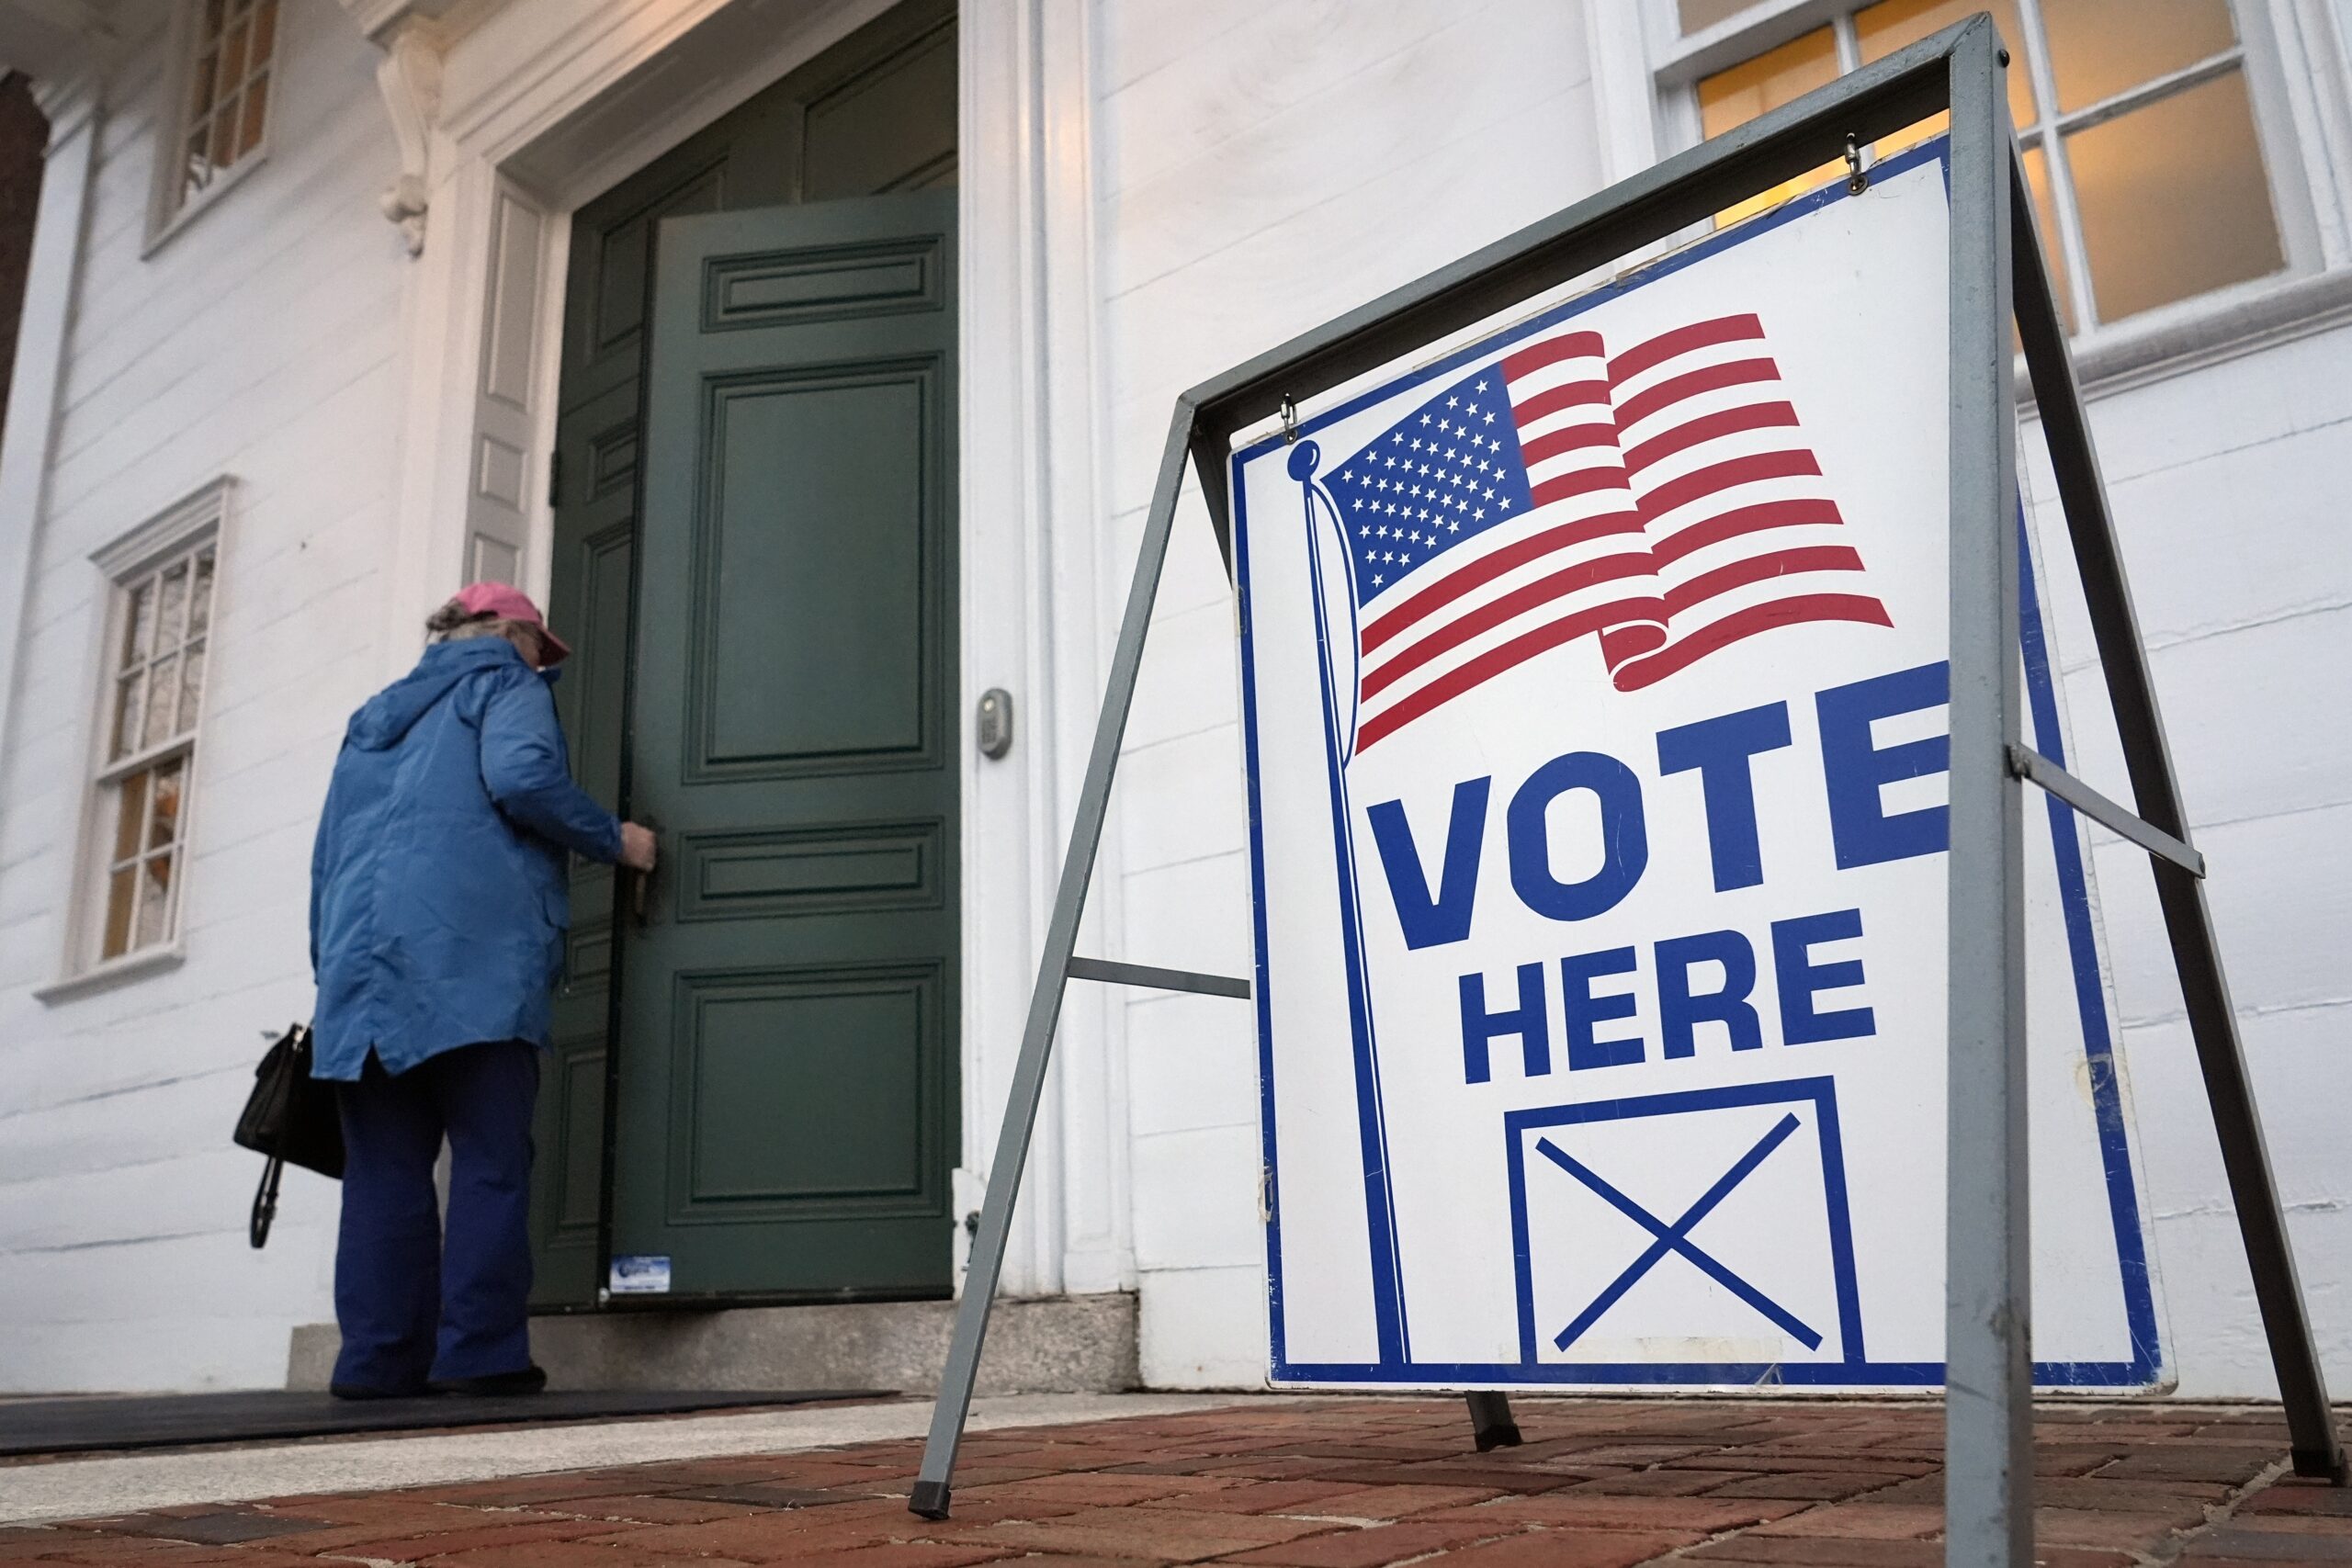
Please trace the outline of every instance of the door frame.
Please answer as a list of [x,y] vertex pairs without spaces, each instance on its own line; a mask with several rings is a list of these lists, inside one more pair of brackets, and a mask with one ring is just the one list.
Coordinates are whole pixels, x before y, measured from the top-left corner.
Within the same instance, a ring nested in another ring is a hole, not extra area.
[[[1120,603],[1115,534],[1099,462],[1106,399],[1096,344],[1090,17],[1086,0],[986,0],[959,6],[958,746],[963,900],[991,918],[963,922],[958,1058],[962,1134],[954,1211],[977,1211],[1012,1070],[1063,830],[1076,798]],[[408,367],[394,554],[380,644],[388,678],[413,662],[422,613],[455,581],[501,574],[544,596],[553,537],[546,479],[555,424],[570,212],[889,8],[892,0],[830,0],[781,27],[762,0],[605,0],[587,26],[517,0],[470,10],[462,35],[428,24],[375,35],[389,49],[379,75],[396,127],[422,120],[423,246],[408,292]],[[1035,1294],[1134,1289],[1123,1010],[1111,998],[1084,987],[1066,1007],[1055,1077],[1032,1143],[1030,1199],[1016,1222],[1003,1288]],[[983,760],[973,741],[973,708],[991,686],[1014,693],[1017,740],[1003,761]],[[1094,911],[1107,943],[1119,928],[1115,840],[1106,844]],[[953,1227],[959,1289],[967,1232]]]

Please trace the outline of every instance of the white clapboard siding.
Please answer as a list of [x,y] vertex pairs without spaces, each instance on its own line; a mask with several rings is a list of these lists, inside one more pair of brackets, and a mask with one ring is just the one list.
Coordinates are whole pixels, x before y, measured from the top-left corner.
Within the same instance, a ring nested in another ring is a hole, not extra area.
[[[288,0],[267,161],[150,254],[143,254],[163,70],[161,32],[135,44],[109,81],[41,535],[35,553],[11,730],[0,750],[0,1389],[262,1385],[282,1380],[288,1330],[332,1314],[326,1287],[335,1189],[303,1176],[289,1183],[278,1231],[265,1254],[247,1247],[243,1225],[260,1160],[227,1141],[267,1026],[308,1013],[307,869],[317,808],[345,717],[381,675],[382,572],[391,541],[405,289],[413,264],[374,205],[397,160],[373,74],[377,56],[333,0]],[[238,479],[226,532],[183,882],[181,968],[48,1006],[30,993],[57,977],[94,723],[96,636],[104,589],[89,554],[222,473]]]
[[[1178,390],[1590,191],[1599,182],[1579,17],[1574,8],[1532,0],[1450,7],[1401,3],[1211,7],[1124,1],[1105,13],[1097,131],[1109,496],[1127,559],[1148,501],[1172,397]],[[1146,1380],[1172,1386],[1250,1384],[1263,1377],[1265,1332],[1250,1013],[1240,1004],[1152,998],[1129,1002],[1135,1221]],[[1128,737],[1121,793],[1123,952],[1138,961],[1247,973],[1249,887],[1238,773],[1232,614],[1221,564],[1198,504],[1188,504],[1169,565]]]

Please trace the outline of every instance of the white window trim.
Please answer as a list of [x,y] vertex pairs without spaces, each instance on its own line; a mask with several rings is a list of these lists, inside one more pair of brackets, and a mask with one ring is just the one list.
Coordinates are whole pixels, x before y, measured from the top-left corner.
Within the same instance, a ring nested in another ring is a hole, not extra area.
[[[2352,99],[2346,80],[2347,53],[2326,0],[2231,0],[2286,265],[2281,271],[2079,332],[2072,341],[2077,372],[2087,390],[2098,395],[2160,379],[2352,321],[2352,202],[2342,173],[2352,170]],[[1664,156],[1701,141],[1695,84],[1702,77],[1824,26],[1852,7],[1852,0],[1765,0],[1697,35],[1681,36],[1674,0],[1638,0],[1640,25],[1596,32],[1593,66],[1604,106],[1603,144]],[[1636,172],[1611,162],[1612,179]],[[2047,83],[2037,83],[2037,99],[2047,97]]]
[[245,181],[268,160],[281,108],[294,20],[303,6],[289,0],[280,0],[274,39],[269,94],[259,141],[241,160],[184,201],[178,201],[179,149],[193,67],[194,30],[201,0],[175,0],[164,31],[165,54],[161,78],[165,90],[156,113],[146,239],[141,249],[141,259],[151,256]]
[[96,858],[107,824],[103,807],[108,781],[133,768],[177,754],[196,752],[209,706],[218,661],[209,660],[195,719],[184,735],[120,761],[108,761],[115,658],[126,603],[120,585],[169,558],[210,541],[214,548],[215,571],[209,622],[218,634],[227,541],[236,480],[225,475],[205,484],[89,557],[101,580],[101,605],[92,622],[100,650],[86,711],[92,716],[70,897],[67,902],[58,979],[32,992],[37,1001],[52,1005],[177,967],[186,957],[186,887],[201,793],[195,761],[183,778],[179,836],[181,859],[173,882],[172,935],[163,942],[107,959],[97,959],[94,933],[98,897]]

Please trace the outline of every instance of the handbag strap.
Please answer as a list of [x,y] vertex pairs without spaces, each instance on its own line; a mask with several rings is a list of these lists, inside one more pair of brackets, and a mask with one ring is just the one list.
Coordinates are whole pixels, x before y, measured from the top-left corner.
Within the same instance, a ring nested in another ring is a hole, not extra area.
[[268,1237],[277,1208],[280,1183],[285,1162],[281,1157],[272,1156],[267,1160],[257,1190],[249,1219],[248,1235],[251,1247],[256,1250],[264,1247]]

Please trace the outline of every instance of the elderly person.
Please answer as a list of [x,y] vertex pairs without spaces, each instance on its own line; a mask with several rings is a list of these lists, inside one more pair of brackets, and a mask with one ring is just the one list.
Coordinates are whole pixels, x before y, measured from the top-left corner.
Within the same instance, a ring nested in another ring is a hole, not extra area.
[[[537,1392],[546,1378],[530,1359],[526,1312],[532,1273],[526,1226],[538,1050],[548,1043],[550,994],[562,963],[571,854],[650,872],[656,842],[648,829],[620,822],[573,784],[549,685],[568,650],[525,594],[502,583],[467,587],[426,621],[435,638],[413,671],[368,701],[351,719],[332,780],[313,853],[314,1076],[336,1081],[346,1156],[334,1290],[342,1342],[331,1385],[336,1396],[370,1399],[436,1391],[487,1394]],[[446,1236],[433,1178],[444,1137],[451,1150]]]

